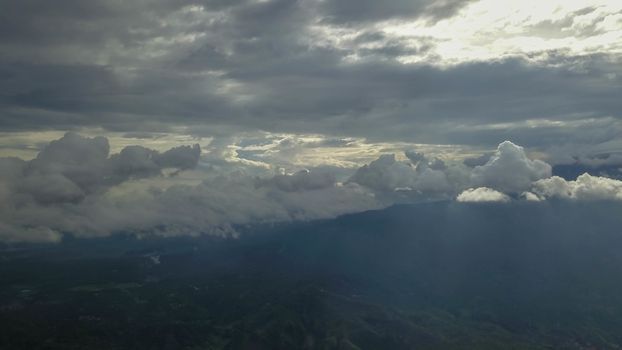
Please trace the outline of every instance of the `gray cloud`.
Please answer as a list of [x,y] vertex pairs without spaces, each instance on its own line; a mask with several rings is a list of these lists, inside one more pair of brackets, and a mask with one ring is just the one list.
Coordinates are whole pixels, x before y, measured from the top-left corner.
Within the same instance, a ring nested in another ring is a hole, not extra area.
[[359,184],[378,191],[393,191],[398,188],[410,188],[414,186],[416,174],[415,169],[408,163],[397,161],[394,154],[387,154],[381,156],[376,160],[358,169],[348,181]]
[[495,193],[519,194],[530,189],[533,184],[538,180],[550,178],[552,174],[552,167],[544,161],[530,159],[523,148],[507,140],[498,145],[496,152],[487,156],[484,163],[471,168],[461,163],[453,162],[449,165],[437,158],[430,160],[425,154],[411,150],[406,151],[405,155],[411,163],[396,160],[394,155],[383,155],[378,159],[358,169],[348,181],[360,184],[377,192],[385,194],[397,191],[403,192],[406,188],[417,198],[431,194],[442,195],[446,198],[453,198],[457,195],[463,201],[477,201],[477,198],[501,198]]
[[356,183],[366,187],[384,196],[388,196],[389,200],[393,200],[392,195],[421,199],[428,196],[450,198],[454,196],[456,192],[466,188],[470,182],[470,170],[461,164],[446,165],[441,159],[435,158],[430,160],[423,153],[409,150],[404,153],[409,161],[397,161],[394,154],[386,154],[381,156],[376,160],[360,168],[349,178],[348,182]]
[[60,139],[53,141],[39,152],[36,158],[28,162],[12,158],[5,158],[0,161],[0,167],[8,169],[2,178],[14,193],[16,201],[28,202],[31,198],[42,205],[82,201],[86,195],[103,190],[131,179],[144,178],[160,175],[164,168],[173,168],[179,170],[189,169],[196,166],[200,155],[200,146],[181,146],[162,153],[139,146],[130,146],[109,157],[109,143],[105,137],[86,138],[74,133],[68,133]]
[[487,163],[490,159],[493,154],[491,153],[485,153],[481,155],[474,157],[470,157],[463,160],[463,164],[470,167],[481,166]]
[[[242,0],[157,0],[126,2],[62,0],[0,1],[0,127],[5,133],[93,128],[147,140],[163,133],[213,137],[205,155],[198,146],[180,146],[161,153],[137,144],[112,155],[106,137],[86,138],[72,132],[42,148],[34,159],[0,158],[0,241],[57,241],[66,233],[83,236],[106,235],[121,231],[164,234],[233,233],[235,225],[328,217],[408,201],[430,198],[456,198],[467,201],[561,198],[565,200],[620,199],[618,181],[579,173],[584,169],[599,175],[619,174],[622,127],[622,67],[619,53],[606,51],[584,55],[561,49],[521,54],[510,52],[493,60],[451,62],[440,60],[441,39],[415,35],[392,35],[383,31],[388,23],[436,22],[456,15],[472,0],[417,1],[287,0],[252,1]],[[494,146],[509,139],[533,149],[547,150],[550,164],[572,166],[566,180],[551,176],[549,164],[528,158],[523,148],[503,142],[496,153],[458,163],[414,151],[405,153],[406,159],[386,154],[357,170],[350,170],[376,156],[379,152],[351,156],[360,158],[329,164],[305,163],[314,148],[330,147],[346,153],[355,142],[394,142]],[[524,33],[547,38],[584,37],[603,32],[598,25],[609,14],[587,7],[557,21],[545,21],[526,28]],[[20,142],[6,142],[2,149],[35,149]],[[576,18],[598,14],[585,26],[572,27]],[[240,139],[259,130],[273,132],[267,137]],[[322,135],[305,139],[278,135],[283,133]],[[193,170],[193,185],[185,182],[183,170]]]
[[[180,126],[188,132],[214,134],[247,130],[330,134],[365,137],[373,140],[494,145],[507,138],[531,146],[546,146],[570,139],[602,142],[620,136],[619,117],[622,77],[618,55],[573,56],[563,52],[544,52],[536,64],[528,57],[510,57],[498,60],[437,67],[433,58],[406,65],[398,60],[404,55],[426,56],[436,43],[428,38],[416,38],[419,44],[385,37],[374,29],[372,24],[385,19],[424,18],[435,20],[451,16],[469,1],[397,1],[385,2],[334,0],[322,2],[279,0],[260,2],[234,1],[155,1],[126,3],[95,1],[84,4],[71,0],[50,2],[31,0],[24,2],[3,2],[0,53],[0,125],[4,130],[65,129],[96,127],[125,132],[168,131]],[[325,43],[312,28],[323,24],[359,30],[350,47],[339,47]],[[588,137],[578,131],[585,129],[569,122],[585,119],[608,120],[612,128],[594,127]],[[549,120],[558,122],[537,126],[521,124],[528,120]],[[491,129],[490,124],[508,123]],[[354,54],[360,60],[348,60]]]
[[168,235],[187,234],[235,234],[235,226],[267,222],[275,222],[333,217],[341,214],[381,207],[370,192],[355,184],[344,185],[337,183],[332,173],[301,171],[291,175],[283,174],[265,178],[257,178],[240,172],[213,176],[200,176],[205,179],[198,184],[179,183],[176,177],[161,177],[163,169],[172,168],[178,172],[196,167],[201,153],[200,146],[180,146],[161,153],[141,146],[127,146],[118,153],[109,156],[109,143],[105,137],[86,138],[74,133],[67,133],[60,139],[52,142],[41,150],[35,159],[27,161],[16,158],[0,158],[0,241],[59,241],[64,234],[86,237],[110,235],[119,232]]
[[439,1],[433,0],[393,0],[381,2],[370,0],[354,1],[356,0],[333,0],[323,2],[322,8],[326,17],[329,21],[341,23],[351,23],[370,22],[398,18],[411,18],[422,17],[432,20],[436,20],[452,16],[458,10],[472,0],[443,0]]

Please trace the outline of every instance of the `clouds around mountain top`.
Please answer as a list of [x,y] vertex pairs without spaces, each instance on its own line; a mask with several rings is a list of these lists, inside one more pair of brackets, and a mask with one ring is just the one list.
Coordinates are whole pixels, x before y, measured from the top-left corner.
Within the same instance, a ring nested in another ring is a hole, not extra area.
[[87,138],[71,132],[64,135],[61,139],[53,141],[47,146],[32,161],[22,161],[15,167],[16,160],[3,160],[4,167],[12,168],[9,183],[22,197],[27,197],[41,203],[56,203],[68,201],[79,201],[89,194],[98,192],[132,179],[146,178],[161,175],[164,169],[184,170],[193,168],[197,165],[201,151],[199,145],[176,147],[162,153],[139,146],[129,146],[122,149],[120,153],[109,156],[110,147],[107,139],[103,137]]
[[576,180],[566,180],[557,176],[552,176],[552,167],[542,160],[530,159],[523,148],[509,141],[503,141],[492,155],[484,155],[471,167],[467,166],[470,162],[447,165],[437,159],[431,161],[422,153],[411,150],[404,152],[408,161],[397,161],[394,155],[385,155],[358,170],[349,180],[380,193],[394,192],[398,190],[402,196],[405,188],[410,190],[415,198],[434,193],[448,199],[453,198],[462,202],[508,202],[513,198],[531,201],[538,201],[550,198],[558,198],[578,200],[622,200],[622,181],[610,178],[585,174],[578,176]]
[[462,163],[427,157],[424,153],[410,150],[403,157],[387,154],[353,172],[348,181],[340,182],[330,168],[298,171],[290,174],[275,170],[271,176],[251,176],[242,171],[217,172],[209,164],[218,160],[210,154],[202,156],[200,145],[177,147],[161,152],[138,146],[128,146],[111,155],[108,140],[102,137],[88,138],[72,133],[68,134],[44,147],[34,159],[27,161],[16,158],[0,158],[0,241],[59,241],[66,234],[82,237],[104,236],[122,232],[143,235],[196,235],[200,234],[237,235],[237,227],[262,223],[329,218],[349,213],[381,208],[397,203],[434,199],[456,200],[460,202],[480,202],[539,201],[550,199],[581,201],[622,200],[622,181],[585,174],[572,181],[553,176],[549,165],[539,160],[531,160],[523,148],[510,142],[503,142],[485,164],[469,167]]
[[460,163],[447,165],[438,158],[430,160],[422,153],[409,150],[404,153],[408,161],[397,161],[394,155],[385,155],[358,170],[349,181],[358,183],[371,189],[389,191],[399,188],[409,187],[414,190],[426,192],[434,190],[450,194],[468,187],[487,187],[497,191],[509,193],[519,193],[528,189],[535,180],[551,177],[551,166],[543,161],[529,159],[523,148],[506,140],[498,146],[496,151],[481,165],[477,165],[472,168]]
[[[35,159],[27,161],[15,158],[0,158],[0,241],[58,241],[64,233],[82,237],[103,236],[119,232],[168,235],[205,233],[226,235],[235,233],[233,226],[259,223],[317,219],[381,207],[370,192],[356,184],[339,185],[331,173],[301,171],[294,174],[278,174],[270,178],[257,178],[241,174],[224,174],[210,178],[196,184],[186,184],[176,180],[176,174],[196,167],[199,162],[201,151],[200,145],[175,147],[162,153],[139,146],[127,146],[118,153],[110,156],[108,140],[102,137],[88,138],[72,133],[68,134],[44,147]],[[173,170],[172,175],[164,175],[167,169]]]

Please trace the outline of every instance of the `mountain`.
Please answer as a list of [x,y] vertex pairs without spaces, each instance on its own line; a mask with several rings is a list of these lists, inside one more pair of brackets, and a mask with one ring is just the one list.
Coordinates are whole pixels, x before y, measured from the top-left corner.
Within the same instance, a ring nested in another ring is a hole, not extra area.
[[437,202],[402,205],[327,220],[240,228],[240,238],[222,238],[209,236],[164,238],[122,235],[93,239],[66,239],[58,245],[13,245],[0,248],[0,349],[488,349],[619,349],[622,345],[622,235],[622,204],[611,202],[515,202],[488,204]]

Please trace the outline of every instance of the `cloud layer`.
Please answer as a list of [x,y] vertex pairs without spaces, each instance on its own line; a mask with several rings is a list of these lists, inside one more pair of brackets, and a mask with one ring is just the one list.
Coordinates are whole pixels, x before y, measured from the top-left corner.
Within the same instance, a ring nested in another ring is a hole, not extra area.
[[160,0],[127,3],[93,0],[87,4],[74,0],[45,1],[41,0],[16,1],[0,0],[0,90],[0,127],[7,131],[58,130],[93,128],[134,133],[154,131],[216,136],[256,130],[369,138],[373,140],[427,143],[495,145],[507,138],[528,146],[549,146],[567,142],[598,143],[618,138],[622,130],[619,93],[622,85],[619,20],[621,7],[608,1],[594,0],[583,4],[554,1],[546,6],[517,1],[501,6],[490,0],[405,1],[295,0],[176,1]]
[[287,173],[277,169],[273,175],[256,177],[243,170],[257,165],[217,157],[210,153],[202,155],[199,145],[176,147],[160,152],[139,146],[126,146],[118,153],[110,155],[108,139],[101,137],[87,138],[74,133],[68,133],[44,147],[34,159],[27,161],[16,158],[0,158],[0,241],[59,241],[66,234],[82,237],[104,236],[119,233],[131,233],[141,235],[198,235],[202,234],[237,235],[238,229],[247,225],[328,218],[350,213],[380,208],[397,203],[435,199],[480,202],[541,201],[546,200],[599,201],[622,200],[622,181],[585,174],[572,181],[551,175],[551,167],[543,161],[530,159],[523,148],[508,141],[501,143],[485,164],[469,167],[461,162],[447,162],[437,158],[430,158],[421,152],[407,150],[401,158],[389,153],[356,170],[345,182],[338,181],[334,168],[316,169]]
[[622,175],[622,5],[608,0],[570,1],[509,1],[500,6],[496,0],[320,0],[150,0],[146,1],[0,0],[0,154],[18,156],[0,158],[0,241],[54,241],[66,234],[93,236],[125,232],[141,234],[233,234],[239,225],[323,218],[405,202],[425,200],[492,201],[619,200]]
[[139,146],[127,146],[117,154],[109,155],[108,139],[102,137],[88,138],[68,132],[64,137],[49,144],[33,160],[25,161],[15,158],[0,158],[0,241],[57,241],[66,233],[83,237],[108,235],[122,232],[169,235],[226,234],[235,234],[234,226],[240,225],[333,217],[341,214],[381,207],[371,193],[355,184],[340,185],[330,173],[302,171],[291,175],[283,174],[264,179],[241,174],[218,175],[195,184],[185,184],[177,179],[179,172],[195,168],[199,161],[201,150],[198,145],[176,147],[164,152],[159,152]]

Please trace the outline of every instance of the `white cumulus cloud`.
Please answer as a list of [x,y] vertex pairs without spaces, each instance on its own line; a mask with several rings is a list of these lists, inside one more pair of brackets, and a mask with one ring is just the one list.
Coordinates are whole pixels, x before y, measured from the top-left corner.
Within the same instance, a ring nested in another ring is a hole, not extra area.
[[532,160],[527,157],[523,148],[514,144],[509,141],[504,141],[498,147],[496,151],[488,161],[483,165],[474,167],[471,176],[471,181],[473,186],[482,187],[488,187],[502,192],[511,193],[517,193],[529,189],[531,185],[534,181],[550,177],[552,170],[550,165],[540,160]]
[[503,193],[490,188],[484,187],[477,188],[468,189],[459,194],[456,199],[459,202],[506,202],[510,201],[510,197]]
[[537,181],[533,184],[533,192],[543,197],[568,199],[587,200],[622,200],[622,181],[605,177],[593,176],[585,173],[573,181],[568,181],[560,177],[554,176],[550,178]]

